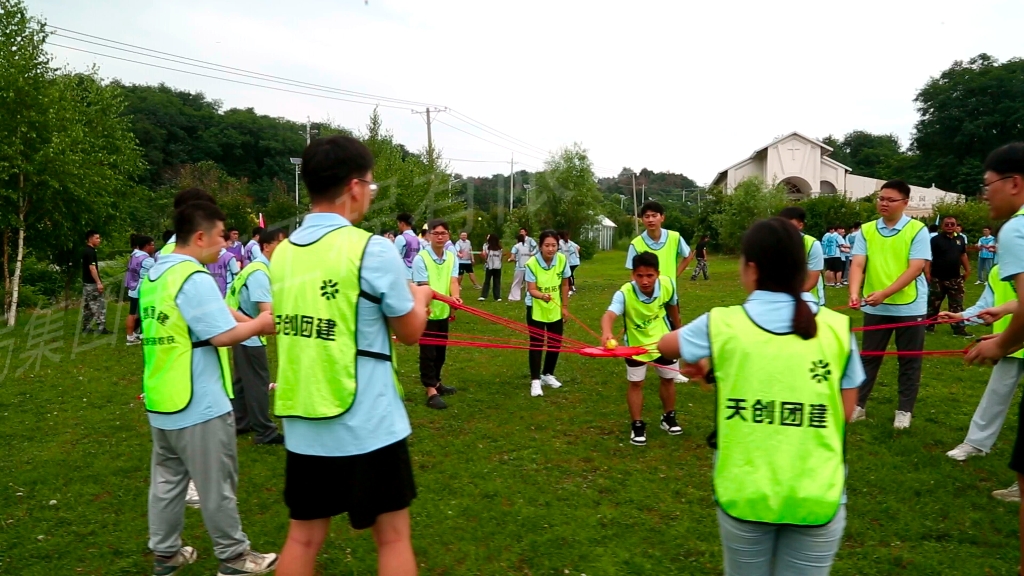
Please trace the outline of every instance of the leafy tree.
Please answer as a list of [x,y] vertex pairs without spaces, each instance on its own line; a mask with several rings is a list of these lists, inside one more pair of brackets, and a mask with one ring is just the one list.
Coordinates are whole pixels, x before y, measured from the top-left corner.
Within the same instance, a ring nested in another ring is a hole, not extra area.
[[992,149],[1009,142],[1024,140],[1024,60],[1015,58],[1002,63],[987,54],[980,54],[965,62],[958,60],[938,76],[930,79],[918,93],[915,99],[920,117],[915,126],[912,148],[920,157],[921,172],[940,188],[973,195],[980,190],[982,173],[981,162]]
[[839,195],[820,195],[798,203],[805,209],[807,216],[804,231],[807,234],[816,238],[820,238],[826,233],[829,226],[842,226],[849,229],[855,221],[865,222],[877,218],[874,205],[850,200]]
[[965,202],[942,202],[935,205],[932,213],[927,220],[926,224],[933,224],[937,218],[944,218],[948,216],[954,216],[971,242],[976,242],[981,235],[983,227],[991,227],[994,233],[1002,222],[994,222],[989,218],[988,204],[973,199]]
[[785,186],[780,184],[768,185],[761,177],[751,177],[742,181],[728,194],[722,196],[720,205],[711,217],[711,221],[717,230],[719,247],[728,252],[734,252],[739,249],[743,234],[750,225],[757,220],[773,216],[786,205]]
[[585,149],[578,144],[563,148],[545,162],[545,170],[536,175],[536,218],[541,227],[569,231],[574,237],[580,236],[583,229],[593,225],[600,209],[601,198],[592,164]]

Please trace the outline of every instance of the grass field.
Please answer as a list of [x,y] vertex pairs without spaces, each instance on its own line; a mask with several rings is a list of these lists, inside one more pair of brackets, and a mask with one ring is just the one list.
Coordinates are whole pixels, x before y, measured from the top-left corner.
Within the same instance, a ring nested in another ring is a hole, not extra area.
[[[713,392],[693,384],[679,387],[678,409],[684,435],[671,438],[655,427],[660,410],[653,373],[649,375],[645,416],[650,426],[647,447],[630,446],[622,362],[563,355],[557,374],[565,386],[530,399],[526,351],[452,348],[444,382],[460,389],[443,413],[427,409],[414,371],[416,350],[402,347],[399,360],[414,432],[410,441],[420,493],[412,508],[414,545],[422,574],[567,574],[592,576],[626,574],[721,574],[721,559],[710,480],[712,454],[704,442],[713,425]],[[83,351],[96,337],[74,340],[78,310],[24,316],[16,329],[0,333],[0,368],[9,360],[0,388],[0,575],[140,575],[149,571],[146,511],[150,448],[149,426],[137,396],[140,391],[141,351],[123,346],[123,336]],[[895,360],[888,358],[868,409],[868,421],[849,426],[849,524],[832,574],[1014,575],[1017,565],[1017,507],[991,499],[988,492],[1008,486],[1014,478],[1006,466],[1018,420],[1014,407],[993,455],[958,464],[943,454],[962,440],[988,377],[988,368],[965,367],[957,357],[926,358],[921,392],[910,431],[896,433],[891,426],[896,402]],[[281,447],[254,447],[246,436],[239,441],[240,509],[244,528],[258,551],[279,551],[287,530],[287,511],[282,501],[284,453]],[[620,251],[584,263],[577,272],[580,293],[572,300],[572,312],[595,329],[613,291],[627,279]],[[343,518],[337,520],[319,561],[322,575],[375,575],[375,552],[370,534],[353,532]],[[742,302],[735,259],[712,258],[710,282],[679,282],[684,322],[715,306]],[[188,509],[184,541],[197,548],[201,559],[184,574],[214,574],[217,565],[198,511]],[[461,313],[452,332],[509,336],[504,330]],[[927,340],[930,349],[962,348],[965,343],[944,326]],[[523,305],[487,302],[483,309],[522,320]],[[581,327],[572,325],[566,334],[581,340],[594,340]],[[845,303],[844,290],[829,289],[830,306]],[[107,324],[113,328],[119,311],[110,305]],[[967,298],[972,304],[980,290],[972,285]],[[475,305],[476,292],[468,291],[466,300]],[[506,292],[512,274],[505,268]]]

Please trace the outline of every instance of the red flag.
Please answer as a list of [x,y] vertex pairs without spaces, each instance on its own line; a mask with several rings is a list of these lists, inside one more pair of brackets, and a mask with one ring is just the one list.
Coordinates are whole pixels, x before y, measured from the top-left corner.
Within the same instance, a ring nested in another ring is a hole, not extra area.
[[265,223],[264,221],[263,214],[261,213],[259,213],[259,227],[265,227]]

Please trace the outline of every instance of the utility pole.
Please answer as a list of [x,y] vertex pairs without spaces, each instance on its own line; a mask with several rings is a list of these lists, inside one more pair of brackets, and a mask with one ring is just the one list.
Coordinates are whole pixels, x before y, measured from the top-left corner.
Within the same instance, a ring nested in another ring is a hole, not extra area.
[[638,209],[636,192],[635,187],[635,172],[632,175],[632,186],[634,209],[634,221],[635,235],[639,235],[638,220]]
[[514,151],[512,154],[510,165],[510,203],[509,208],[510,214],[513,209],[514,189]]
[[[422,112],[414,110],[412,113],[417,115],[422,114],[424,115],[427,129],[427,146],[428,162],[432,163],[434,156],[434,149],[432,137],[432,122],[436,115],[448,111],[447,108],[432,108],[428,107]],[[432,114],[433,112],[435,115],[432,119]]]
[[311,140],[311,124],[309,116],[307,116],[306,131],[305,136],[306,134],[306,143],[307,147],[310,144]]
[[641,185],[643,186],[642,187],[641,204],[645,203],[646,202],[645,189],[645,183]]

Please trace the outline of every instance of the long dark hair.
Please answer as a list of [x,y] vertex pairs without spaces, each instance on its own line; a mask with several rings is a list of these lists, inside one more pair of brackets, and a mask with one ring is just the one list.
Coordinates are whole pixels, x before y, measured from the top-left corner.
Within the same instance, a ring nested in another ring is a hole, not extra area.
[[501,244],[499,236],[496,234],[489,234],[487,240],[487,249],[490,251],[501,251]]
[[559,239],[559,234],[554,230],[548,230],[542,231],[538,239],[538,247],[544,243],[547,238],[554,238],[557,242]]
[[794,298],[796,303],[792,324],[794,332],[806,340],[815,337],[817,325],[814,314],[807,303],[802,299],[803,287],[807,274],[807,266],[804,250],[804,245],[800,233],[792,223],[782,218],[775,217],[756,222],[744,234],[741,245],[742,254],[746,262],[754,264],[758,270],[757,289],[788,294]]

